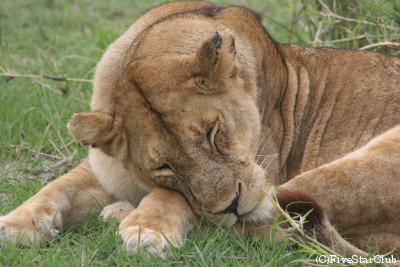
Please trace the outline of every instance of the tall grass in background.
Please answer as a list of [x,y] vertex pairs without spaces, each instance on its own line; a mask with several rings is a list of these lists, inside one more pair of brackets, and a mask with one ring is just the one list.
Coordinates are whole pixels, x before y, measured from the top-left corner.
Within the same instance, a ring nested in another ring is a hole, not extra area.
[[[78,164],[87,155],[87,148],[79,146],[68,133],[66,125],[73,111],[88,111],[92,89],[90,83],[79,80],[92,78],[95,66],[107,46],[127,29],[134,19],[147,9],[165,1],[125,0],[98,1],[84,0],[1,0],[0,5],[0,76],[0,123],[0,215],[9,212],[38,191],[46,184]],[[107,226],[95,219],[90,227],[83,224],[67,231],[58,239],[46,245],[23,248],[2,242],[0,249],[0,266],[75,266],[84,265],[103,266],[116,265],[120,266],[145,265],[235,265],[258,266],[303,265],[314,258],[316,254],[322,253],[318,247],[306,242],[284,242],[277,245],[266,236],[259,240],[234,238],[221,228],[210,230],[203,235],[200,230],[194,232],[181,248],[175,249],[164,259],[151,256],[127,255],[121,248],[121,240],[115,234],[118,225]],[[213,2],[223,5],[247,6],[261,14],[264,26],[275,39],[283,43],[296,43],[309,46],[332,46],[347,49],[361,49],[399,56],[400,28],[400,0],[366,0],[360,1],[348,0],[222,0]],[[29,78],[18,78],[13,76],[26,74],[33,75]],[[69,82],[64,78],[78,78]]]
[[[363,1],[347,0],[306,0],[302,1],[295,1],[288,3],[287,8],[290,15],[278,18],[265,16],[263,20],[264,24],[267,28],[272,22],[280,27],[273,26],[273,30],[277,32],[275,37],[282,42],[295,43],[312,46],[329,46],[347,49],[357,49],[381,52],[385,54],[398,56],[400,49],[400,1],[396,0],[367,0]],[[288,33],[278,32],[280,28]]]

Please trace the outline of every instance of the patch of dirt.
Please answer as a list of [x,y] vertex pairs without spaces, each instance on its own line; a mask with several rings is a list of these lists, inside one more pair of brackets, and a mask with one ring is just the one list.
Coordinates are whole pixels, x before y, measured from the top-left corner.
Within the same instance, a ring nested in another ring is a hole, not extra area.
[[[0,161],[0,179],[7,179],[9,183],[16,184],[19,179],[28,179],[28,181],[34,183],[39,180],[44,184],[46,184],[57,178],[59,174],[67,172],[71,166],[75,166],[79,163],[72,157],[61,159],[50,156],[51,157],[42,156],[38,159],[33,157],[28,159],[23,158],[23,156],[17,159],[9,161]],[[4,188],[4,192],[0,190],[0,205],[5,205],[11,197]]]
[[11,180],[17,179],[26,178],[30,181],[35,181],[39,180],[46,184],[58,177],[59,169],[62,168],[60,172],[64,172],[64,168],[68,165],[75,164],[77,165],[74,158],[70,157],[63,159],[59,160],[55,158],[45,157],[41,157],[40,159],[32,158],[25,160],[17,160],[4,162],[0,162],[0,176],[7,178]]

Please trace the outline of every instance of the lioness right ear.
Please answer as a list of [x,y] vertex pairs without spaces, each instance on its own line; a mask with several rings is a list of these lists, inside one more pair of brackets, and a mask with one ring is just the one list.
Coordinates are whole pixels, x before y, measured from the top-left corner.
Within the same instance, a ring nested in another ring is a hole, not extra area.
[[231,33],[227,30],[220,31],[215,31],[214,36],[202,44],[201,48],[196,53],[197,58],[200,69],[200,75],[205,77],[209,79],[211,83],[219,80],[223,80],[229,77],[232,73],[234,69],[235,65],[235,57],[236,53],[235,46],[235,40]]
[[86,112],[74,113],[68,125],[68,129],[75,139],[84,145],[92,145],[94,146],[108,142],[114,139],[117,134],[120,130],[122,123],[122,119],[117,119],[108,114],[101,112],[95,111]]

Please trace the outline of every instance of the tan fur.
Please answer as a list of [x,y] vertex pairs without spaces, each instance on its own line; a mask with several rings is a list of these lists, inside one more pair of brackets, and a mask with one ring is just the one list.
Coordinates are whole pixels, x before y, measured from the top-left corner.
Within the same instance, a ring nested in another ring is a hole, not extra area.
[[[20,241],[32,240],[36,229],[39,240],[54,238],[63,225],[80,222],[88,208],[97,202],[105,206],[102,214],[105,220],[121,220],[120,233],[127,250],[135,251],[140,243],[153,251],[164,250],[167,244],[164,235],[175,245],[190,230],[197,216],[203,215],[238,230],[258,234],[268,231],[278,212],[264,194],[272,186],[295,192],[293,196],[314,199],[323,209],[313,225],[317,238],[341,253],[367,255],[340,237],[333,225],[356,246],[366,248],[368,237],[372,236],[370,247],[385,250],[397,249],[398,239],[400,172],[400,128],[396,127],[400,121],[400,59],[375,53],[324,48],[307,48],[294,45],[281,45],[272,40],[251,11],[236,7],[224,9],[210,3],[185,1],[166,4],[152,9],[139,18],[126,32],[107,49],[96,70],[91,111],[73,114],[68,127],[74,137],[83,144],[92,145],[88,159],[75,170],[51,183],[14,211],[0,218],[0,235],[15,240],[19,230],[26,237]],[[99,215],[100,210],[97,206],[90,211]]]

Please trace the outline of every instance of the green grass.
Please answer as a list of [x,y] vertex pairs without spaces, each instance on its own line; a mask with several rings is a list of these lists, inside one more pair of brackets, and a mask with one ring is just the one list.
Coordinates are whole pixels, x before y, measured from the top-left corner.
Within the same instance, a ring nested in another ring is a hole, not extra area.
[[[122,0],[116,1],[62,0],[1,0],[0,5],[0,73],[33,74],[91,79],[97,62],[108,45],[121,34],[142,12],[164,1],[143,1]],[[73,111],[88,111],[92,88],[90,83],[76,82],[58,82],[48,79],[2,78],[0,80],[0,215],[9,212],[34,194],[49,181],[68,171],[87,155],[87,149],[75,143],[67,130],[66,125]],[[4,243],[0,249],[0,266],[34,265],[47,266],[68,266],[91,265],[95,266],[124,265],[212,265],[279,266],[283,264],[305,265],[301,262],[314,257],[315,250],[294,248],[292,243],[275,244],[266,237],[260,240],[236,240],[222,229],[207,232],[204,237],[198,230],[178,249],[165,259],[126,254],[121,248],[121,239],[114,233],[118,230],[116,225],[107,226],[99,220],[95,220],[90,227],[83,224],[65,232],[56,240],[46,245],[24,248]],[[326,1],[250,0],[246,3],[263,16],[263,23],[272,36],[279,41],[317,46],[326,45],[349,49],[363,48],[399,56],[400,24],[400,1],[378,0],[353,1],[335,0]],[[244,5],[245,1],[226,0],[218,2],[225,5]],[[60,167],[54,166],[60,161],[67,162]],[[322,7],[321,2],[326,2],[327,8]]]

